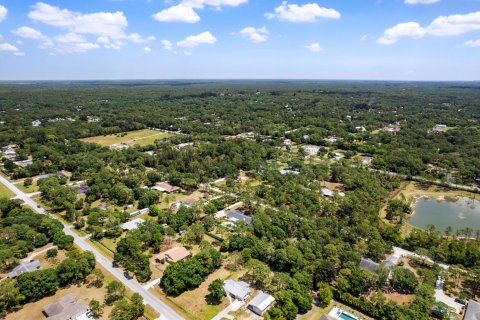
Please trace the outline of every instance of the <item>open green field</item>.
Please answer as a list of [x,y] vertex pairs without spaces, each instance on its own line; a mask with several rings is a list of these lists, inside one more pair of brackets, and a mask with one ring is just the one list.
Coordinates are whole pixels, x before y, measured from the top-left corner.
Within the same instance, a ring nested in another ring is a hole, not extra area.
[[141,130],[133,131],[124,134],[119,134],[99,136],[92,137],[81,139],[81,141],[99,144],[103,146],[110,146],[121,143],[130,143],[134,145],[144,146],[152,144],[157,140],[167,138],[172,136],[172,134],[154,130],[146,129]]
[[0,184],[0,197],[12,198],[16,195],[5,186],[6,185]]

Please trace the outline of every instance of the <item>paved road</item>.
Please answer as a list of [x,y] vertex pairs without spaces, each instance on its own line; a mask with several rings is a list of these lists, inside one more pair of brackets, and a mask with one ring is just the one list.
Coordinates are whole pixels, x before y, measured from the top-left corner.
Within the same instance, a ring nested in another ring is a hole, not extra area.
[[[126,277],[121,269],[113,267],[112,262],[93,247],[83,238],[74,232],[69,228],[65,226],[64,231],[65,233],[74,237],[74,243],[84,251],[92,251],[96,258],[96,261],[112,274],[127,287],[131,290],[140,294],[144,299],[144,303],[153,307],[157,312],[161,314],[161,319],[170,320],[183,320],[183,318],[157,297],[150,292],[144,289],[142,285],[138,283],[135,279],[131,279]],[[0,182],[13,192],[14,192],[17,198],[22,200],[40,214],[47,214],[48,212],[42,208],[33,200],[4,177],[0,175]]]
[[414,181],[436,185],[446,187],[462,190],[472,192],[480,193],[480,188],[473,186],[460,185],[447,182],[435,181],[431,180],[418,176],[409,176],[402,174],[370,168],[367,170],[387,175],[398,177],[407,180],[409,179]]

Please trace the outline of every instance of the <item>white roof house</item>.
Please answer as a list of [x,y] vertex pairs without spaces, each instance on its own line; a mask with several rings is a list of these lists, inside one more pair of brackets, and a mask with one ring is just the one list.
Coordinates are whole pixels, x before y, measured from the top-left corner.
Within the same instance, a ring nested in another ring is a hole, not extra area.
[[266,293],[262,292],[260,292],[256,297],[251,300],[247,308],[251,310],[255,313],[259,315],[261,315],[272,305],[275,300],[276,299],[272,296]]
[[137,219],[132,220],[125,223],[121,225],[121,229],[129,231],[127,230],[137,229],[139,225],[143,223],[145,221],[141,218],[137,218]]
[[[334,195],[334,191],[331,190],[326,188],[324,188],[321,190],[323,195],[327,197],[333,197]],[[342,197],[346,196],[344,195],[346,194],[342,192],[338,192],[338,195]]]
[[238,300],[243,301],[251,294],[251,291],[248,283],[241,281],[238,282],[230,279],[226,279],[224,283],[223,287],[226,293],[227,294],[233,298]]
[[306,145],[301,148],[308,154],[308,155],[313,156],[317,155],[320,148],[319,146],[311,145]]

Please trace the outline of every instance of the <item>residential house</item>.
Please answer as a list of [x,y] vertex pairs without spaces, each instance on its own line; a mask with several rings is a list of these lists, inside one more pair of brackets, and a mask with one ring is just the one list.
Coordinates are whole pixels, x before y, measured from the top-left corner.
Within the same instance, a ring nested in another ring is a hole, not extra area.
[[71,293],[69,294],[50,304],[49,304],[43,308],[43,312],[47,317],[48,320],[81,320],[94,319],[91,313],[85,300],[76,300],[75,294]]
[[298,175],[299,173],[298,171],[288,170],[279,170],[279,172],[281,175],[285,175],[289,174]]
[[121,225],[122,230],[127,231],[131,230],[136,229],[138,228],[140,224],[144,223],[144,221],[142,218],[138,218],[133,220],[132,220],[125,223]]
[[187,258],[191,256],[191,254],[185,247],[181,246],[177,247],[175,247],[168,250],[164,252],[159,254],[155,260],[158,262],[177,262]]
[[229,221],[233,223],[240,221],[244,222],[246,225],[250,225],[252,222],[252,217],[250,217],[246,215],[242,212],[238,210],[233,210],[235,211],[228,212],[226,216]]
[[193,141],[192,143],[182,143],[175,146],[179,149],[182,149],[188,147],[194,146],[194,145]]
[[90,189],[88,185],[86,184],[80,184],[82,185],[78,185],[76,190],[76,194],[78,195],[82,194],[86,194],[86,192]]
[[170,209],[173,210],[179,210],[182,206],[185,207],[190,208],[193,206],[184,201],[179,200],[177,201],[176,201],[170,205]]
[[[333,197],[335,194],[335,192],[331,190],[326,188],[322,188],[321,193],[322,191],[323,196],[329,197]],[[341,192],[337,192],[337,193],[340,197],[344,197],[345,195],[345,193]]]
[[33,164],[34,161],[32,160],[23,160],[14,162],[17,166],[24,168],[25,168],[30,165]]
[[235,281],[230,279],[226,279],[224,283],[223,287],[226,294],[233,298],[241,301],[245,301],[245,300],[251,293],[248,283],[241,281]]
[[41,265],[39,261],[38,260],[35,260],[19,265],[12,270],[7,276],[9,277],[7,278],[15,278],[24,273],[29,272],[31,272],[40,269]]
[[373,157],[369,156],[361,156],[360,159],[363,164],[368,165],[372,163],[373,159]]
[[363,126],[359,126],[355,127],[355,130],[359,132],[365,132],[367,131],[365,127]]
[[376,270],[380,265],[380,264],[373,261],[369,259],[366,259],[362,258],[359,265],[360,269],[362,269],[367,270],[371,272],[375,272]]
[[152,189],[166,193],[172,193],[180,190],[180,188],[179,187],[170,185],[168,182],[161,182],[159,183],[158,183],[150,189]]
[[480,303],[474,300],[470,300],[467,305],[463,319],[464,320],[480,320]]
[[310,156],[316,156],[318,153],[320,149],[320,147],[319,146],[311,145],[306,145],[302,147],[302,148],[306,154],[308,154]]
[[261,316],[264,312],[268,310],[275,300],[275,298],[267,293],[261,292],[251,300],[247,307],[249,309],[255,313]]

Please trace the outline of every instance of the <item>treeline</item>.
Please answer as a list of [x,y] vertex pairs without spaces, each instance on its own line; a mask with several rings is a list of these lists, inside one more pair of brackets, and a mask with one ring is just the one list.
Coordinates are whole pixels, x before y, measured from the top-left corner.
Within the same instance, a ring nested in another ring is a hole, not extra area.
[[63,232],[63,226],[60,222],[45,215],[35,213],[29,208],[23,207],[20,200],[16,200],[0,199],[0,268],[4,271],[10,270],[18,264],[19,260],[26,257],[29,252],[50,242],[52,242],[60,248],[69,248],[73,243],[73,237]]
[[221,266],[222,260],[221,254],[211,246],[207,245],[197,254],[191,258],[187,259],[168,265],[161,279],[160,285],[168,295],[177,296],[186,291],[192,289],[199,287],[205,277]]

